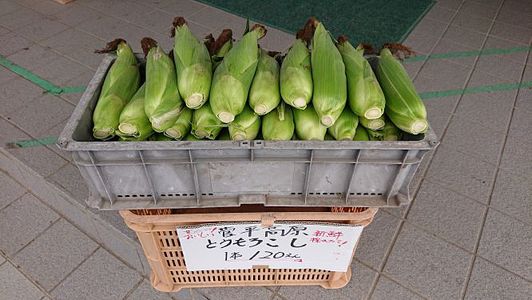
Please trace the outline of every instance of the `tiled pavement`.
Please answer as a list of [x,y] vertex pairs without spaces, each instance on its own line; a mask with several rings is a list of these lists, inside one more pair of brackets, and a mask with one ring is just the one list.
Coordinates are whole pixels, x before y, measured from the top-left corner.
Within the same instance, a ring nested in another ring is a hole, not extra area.
[[[23,299],[197,299],[399,299],[433,298],[440,299],[532,299],[532,137],[532,89],[513,90],[426,99],[430,122],[443,143],[426,161],[412,186],[417,196],[409,206],[398,209],[383,209],[364,233],[353,266],[353,278],[347,287],[337,290],[308,287],[203,289],[172,294],[161,294],[153,291],[142,268],[128,263],[131,253],[113,244],[100,226],[98,240],[81,230],[83,224],[71,222],[42,195],[16,182],[5,171],[0,174],[0,299]],[[49,0],[0,0],[0,54],[59,86],[77,86],[86,84],[101,59],[91,52],[112,38],[122,37],[132,42],[138,51],[138,40],[145,36],[153,36],[167,49],[172,45],[167,32],[174,15],[184,15],[198,37],[212,32],[216,34],[224,27],[243,28],[244,20],[191,0],[78,0],[64,7]],[[421,55],[494,48],[510,48],[530,46],[532,41],[532,5],[529,0],[440,0],[418,25],[405,42]],[[81,95],[71,94],[56,96],[43,94],[35,85],[0,67],[0,144],[26,139],[58,135]],[[405,64],[420,92],[467,88],[475,86],[532,81],[532,54],[522,51],[509,54],[427,60]],[[52,146],[8,150],[11,154],[82,204],[88,193],[77,170],[70,162],[69,156]],[[265,48],[284,50],[291,44],[291,36],[272,28],[262,43]],[[98,215],[121,232],[128,231],[114,212]]]

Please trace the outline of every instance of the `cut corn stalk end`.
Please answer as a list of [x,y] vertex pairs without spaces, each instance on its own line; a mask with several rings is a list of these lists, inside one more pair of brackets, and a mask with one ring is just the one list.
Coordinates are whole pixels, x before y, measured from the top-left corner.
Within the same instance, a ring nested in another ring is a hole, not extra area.
[[185,102],[187,107],[193,109],[199,108],[202,104],[203,105],[205,97],[202,94],[198,93],[194,93],[187,98]]
[[180,130],[173,128],[169,128],[163,133],[167,136],[174,139],[181,139],[185,136],[184,135]]
[[138,131],[136,126],[130,123],[127,123],[123,122],[125,123],[120,123],[118,127],[119,131],[125,135],[132,136],[138,135]]
[[293,106],[296,108],[301,109],[305,109],[307,106],[307,101],[303,98],[300,97],[300,98],[295,99],[293,102]]
[[332,116],[326,115],[321,117],[321,122],[324,126],[329,127],[333,125],[335,120]]
[[412,124],[411,129],[412,134],[417,134],[425,132],[428,128],[428,123],[424,120],[417,120]]
[[242,133],[235,133],[232,137],[233,140],[238,141],[242,141],[246,139],[246,135]]
[[93,131],[93,135],[96,139],[103,140],[108,140],[114,137],[115,133],[115,132],[114,128],[101,128],[99,129],[94,129]]
[[366,111],[364,116],[366,117],[364,118],[370,119],[370,120],[379,118],[383,115],[384,111],[379,108],[375,107],[373,108],[371,108]]
[[268,107],[267,106],[263,104],[260,104],[256,106],[255,105],[254,112],[259,115],[263,115],[269,112],[270,111]]
[[228,123],[232,122],[235,118],[235,115],[229,112],[220,112],[217,116],[218,119],[224,123]]

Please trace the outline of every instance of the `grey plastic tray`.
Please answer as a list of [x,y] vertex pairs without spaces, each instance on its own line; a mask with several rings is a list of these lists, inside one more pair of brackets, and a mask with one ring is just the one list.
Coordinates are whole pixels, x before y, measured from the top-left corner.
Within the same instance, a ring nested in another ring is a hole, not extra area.
[[288,141],[278,142],[261,140],[238,142],[229,141],[115,142],[100,142],[92,139],[92,114],[106,73],[113,61],[115,56],[106,55],[59,138],[58,143],[61,148],[72,153],[73,159],[92,192],[87,204],[92,207],[107,210],[150,208],[218,207],[239,206],[243,204],[263,204],[269,206],[360,206],[379,207],[398,206],[411,200],[409,185],[424,155],[438,145],[437,138],[431,130],[419,141],[369,142],[334,141]]

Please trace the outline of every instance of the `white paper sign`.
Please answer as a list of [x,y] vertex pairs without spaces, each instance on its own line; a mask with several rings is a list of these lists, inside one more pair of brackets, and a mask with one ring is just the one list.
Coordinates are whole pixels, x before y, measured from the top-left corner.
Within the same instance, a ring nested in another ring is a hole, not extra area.
[[350,264],[354,248],[361,235],[363,227],[354,225],[332,224],[277,223],[270,227],[262,227],[260,223],[236,223],[232,224],[208,224],[195,227],[178,227],[177,232],[184,254],[185,262],[188,271],[232,269],[248,269],[258,265],[266,265],[272,268],[288,268],[297,269],[308,268],[332,271],[346,272]]

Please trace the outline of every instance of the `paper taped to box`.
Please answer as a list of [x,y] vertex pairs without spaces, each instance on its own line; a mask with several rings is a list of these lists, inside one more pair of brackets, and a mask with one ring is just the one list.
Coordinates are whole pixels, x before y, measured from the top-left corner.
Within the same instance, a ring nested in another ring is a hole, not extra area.
[[184,255],[187,271],[235,269],[249,269],[255,266],[265,266],[276,269],[315,269],[342,272],[346,272],[350,264],[353,252],[363,230],[363,226],[339,224],[322,224],[294,223],[276,223],[270,227],[262,227],[260,223],[206,224],[194,227],[178,227],[177,232]]

